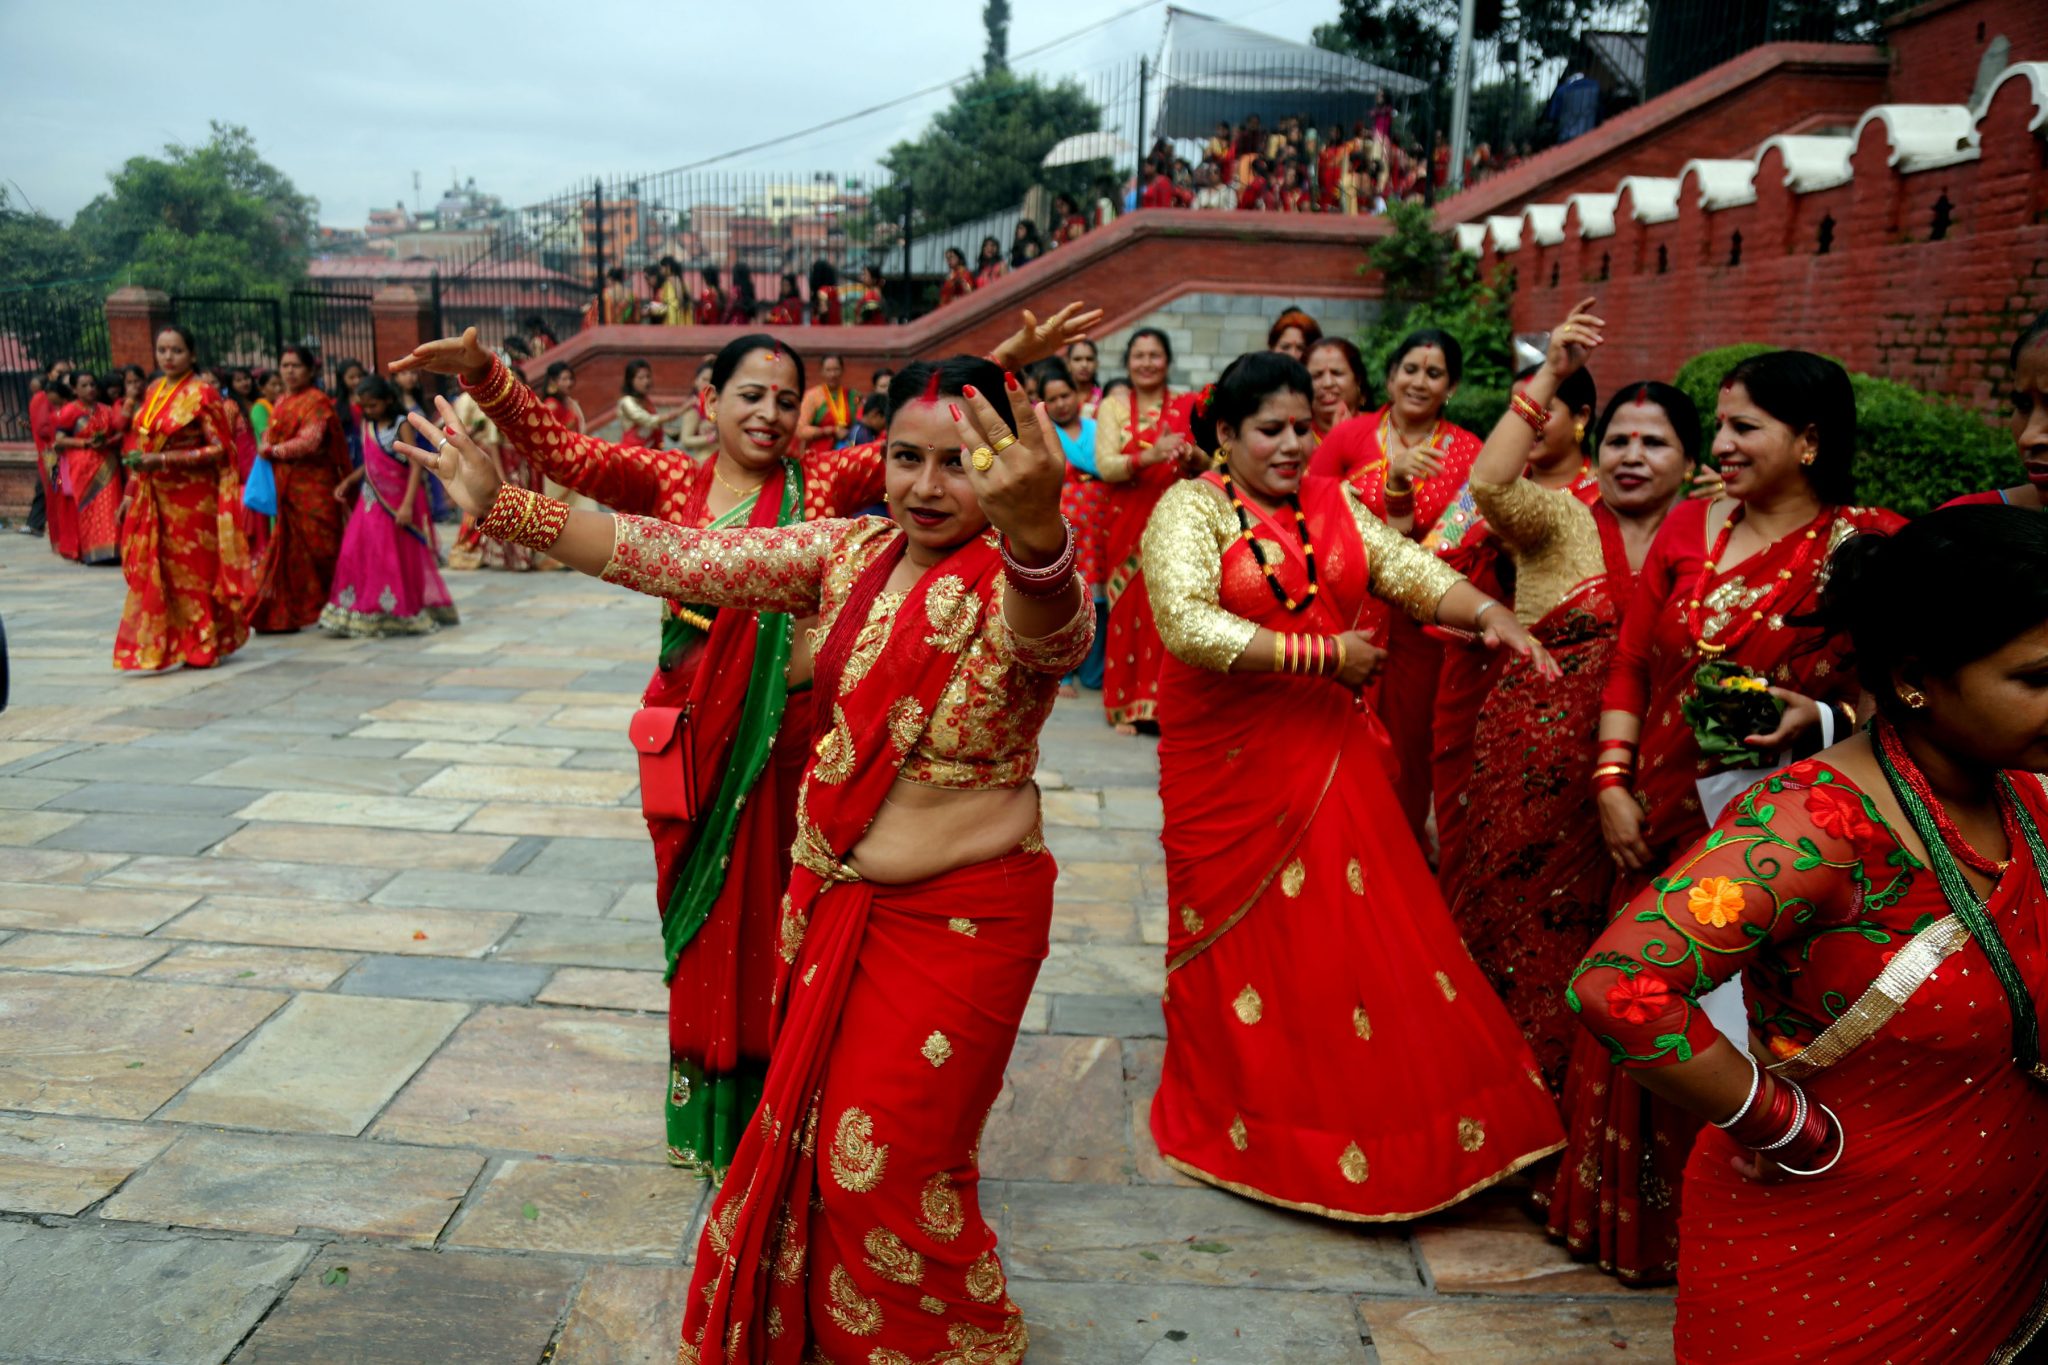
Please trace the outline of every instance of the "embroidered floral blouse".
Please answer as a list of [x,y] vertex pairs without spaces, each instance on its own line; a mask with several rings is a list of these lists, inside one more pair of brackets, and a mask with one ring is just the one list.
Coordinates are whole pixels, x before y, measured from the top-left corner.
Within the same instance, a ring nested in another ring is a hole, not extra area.
[[[1574,972],[1566,1002],[1608,1047],[1618,1064],[1652,1068],[1690,1059],[1721,1035],[1698,1004],[1702,994],[1742,971],[1751,1022],[1779,1060],[1796,1057],[1855,1006],[1876,977],[1924,930],[1946,934],[1947,904],[1933,877],[1901,843],[1862,789],[1825,762],[1804,760],[1765,780],[1729,806],[1715,828],[1651,883],[1611,925]],[[1976,1002],[2005,1010],[1998,985],[1981,962],[1984,989]],[[1921,1026],[1943,1022],[1930,1013]]]
[[[606,581],[655,596],[744,610],[819,617],[811,641],[821,645],[865,568],[902,533],[892,522],[879,518],[816,520],[788,527],[697,530],[639,516],[618,516],[612,557],[602,576]],[[1030,781],[1037,764],[1037,737],[1056,697],[1059,679],[1083,660],[1093,639],[1094,616],[1085,599],[1071,622],[1043,639],[1018,638],[1008,627],[998,590],[926,728],[900,771],[902,778],[929,786],[965,790],[1014,788]],[[857,682],[880,654],[906,594],[891,591],[878,596],[846,665],[845,683]]]
[[[1231,507],[1203,479],[1177,483],[1161,497],[1143,536],[1145,577],[1161,640],[1173,655],[1190,665],[1225,672],[1250,643],[1259,626],[1225,606],[1223,555],[1242,535]],[[1441,597],[1461,580],[1454,570],[1368,512],[1348,485],[1342,494],[1366,548],[1372,595],[1397,605],[1420,621],[1432,621]],[[1255,572],[1246,600],[1264,600],[1267,589]]]
[[[709,520],[704,507],[711,474],[687,450],[616,446],[566,428],[531,389],[515,379],[502,385],[503,365],[498,361],[483,383],[466,386],[508,442],[536,464],[550,478],[617,511],[650,516],[684,525],[701,525]],[[850,516],[882,500],[884,476],[881,446],[873,444],[841,450],[805,453],[796,458],[803,474],[804,519]],[[505,392],[486,403],[481,400],[502,386]]]

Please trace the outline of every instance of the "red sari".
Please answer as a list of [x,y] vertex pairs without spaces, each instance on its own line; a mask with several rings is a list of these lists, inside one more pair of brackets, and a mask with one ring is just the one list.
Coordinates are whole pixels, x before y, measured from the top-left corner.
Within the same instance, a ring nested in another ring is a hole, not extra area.
[[[1103,699],[1110,725],[1156,722],[1159,672],[1165,656],[1144,586],[1141,547],[1145,528],[1160,497],[1183,478],[1178,464],[1168,462],[1135,469],[1134,477],[1123,481],[1108,480],[1109,522],[1105,543],[1105,572],[1109,613]],[[1106,468],[1104,457],[1121,457],[1133,463],[1171,430],[1189,438],[1192,395],[1163,394],[1161,404],[1133,413],[1126,398],[1103,403],[1097,410],[1097,472]]]
[[805,306],[804,301],[799,295],[789,295],[777,300],[769,310],[764,320],[765,326],[793,326],[802,324]]
[[[1166,495],[1146,539],[1147,573],[1173,656],[1162,669],[1160,761],[1169,906],[1167,1048],[1150,1123],[1161,1153],[1175,1168],[1249,1197],[1350,1221],[1409,1220],[1448,1206],[1557,1149],[1562,1134],[1529,1052],[1462,945],[1413,840],[1383,816],[1392,799],[1380,764],[1386,738],[1375,714],[1329,680],[1224,671],[1256,628],[1330,634],[1353,629],[1376,590],[1427,614],[1457,577],[1378,521],[1357,518],[1340,483],[1311,477],[1300,492],[1321,586],[1304,611],[1288,612],[1275,599],[1229,508],[1199,482],[1221,485],[1214,474]],[[1277,573],[1290,596],[1307,598],[1308,574],[1292,518],[1255,512],[1254,535],[1283,554]]]
[[[694,706],[698,780],[712,785],[703,811],[692,821],[648,816],[657,869],[657,900],[669,968],[671,1065],[665,1093],[667,1154],[674,1165],[724,1171],[755,1108],[770,1051],[779,897],[788,878],[798,782],[811,749],[811,691],[787,689],[784,673],[795,623],[785,614],[716,609],[691,599],[673,602],[664,614],[659,663],[643,697],[643,706]],[[713,468],[680,449],[629,449],[567,432],[528,387],[514,382],[483,408],[510,455],[522,455],[550,479],[615,509],[695,529],[708,525]],[[881,497],[882,465],[878,446],[804,455],[762,491],[738,523],[767,526],[855,514]],[[502,371],[497,368],[471,395],[493,394]]]
[[[1718,1039],[1697,998],[1738,971],[1774,1066],[1841,1118],[1847,1137],[1840,1161],[1823,1175],[1758,1184],[1730,1166],[1742,1151],[1721,1130],[1705,1128],[1687,1163],[1675,1344],[1681,1362],[2011,1360],[2048,1317],[2048,1165],[2041,1158],[2048,1089],[2014,1065],[2012,1011],[1983,949],[1955,917],[1932,872],[1902,844],[1865,792],[1823,759],[1799,762],[1731,804],[1715,827],[1713,846],[1698,840],[1602,936],[1572,982],[1573,1002],[1602,1055],[1616,1054],[1630,1070],[1668,1065]],[[1985,903],[2037,1012],[2048,1007],[2048,891],[2026,840],[2014,838],[2011,863]],[[2038,775],[2010,773],[2011,785],[2037,825],[2048,823],[2048,799]]]
[[794,864],[781,910],[777,1037],[755,1121],[748,1123],[707,1219],[685,1310],[681,1362],[920,1361],[946,1359],[1002,1365],[1022,1359],[1027,1338],[978,1203],[978,1144],[1048,939],[1055,866],[1035,833],[1011,854],[902,885],[872,885],[844,864],[898,778],[965,790],[1026,786],[1060,675],[1080,661],[1093,633],[1085,604],[1067,626],[1037,641],[1013,636],[1002,616],[1003,574],[992,536],[977,536],[901,593],[880,591],[906,546],[896,525],[874,517],[761,530],[692,532],[638,518],[620,518],[608,580],[651,593],[709,599],[724,610],[816,613],[828,634],[818,654],[818,690],[831,704],[798,795]]
[[812,321],[814,325],[839,326],[842,322],[842,302],[839,287],[825,284],[814,291],[811,301]]
[[175,383],[161,377],[151,384],[136,422],[139,453],[171,453],[176,462],[167,467],[137,469],[131,483],[129,513],[122,529],[122,567],[129,588],[114,648],[114,665],[122,670],[157,671],[182,663],[192,667],[212,667],[240,647],[247,639],[246,607],[251,590],[248,553],[239,528],[239,487],[232,461],[233,428],[219,396],[190,373]]
[[1590,512],[1601,539],[1602,572],[1579,582],[1529,630],[1563,670],[1560,679],[1545,678],[1524,658],[1509,654],[1475,710],[1462,834],[1455,860],[1447,843],[1440,870],[1461,869],[1450,904],[1459,932],[1535,1054],[1553,1096],[1561,1093],[1579,1025],[1563,1006],[1561,987],[1606,919],[1614,872],[1594,807],[1587,797],[1600,712],[1600,693],[1635,579],[1613,513],[1596,501]]
[[[1591,1258],[1629,1284],[1669,1283],[1677,1271],[1682,1174],[1700,1120],[1629,1083],[1590,1034],[1576,1038],[1564,1095],[1569,1143],[1550,1199],[1549,1230],[1575,1254]],[[1647,810],[1646,838],[1658,868],[1707,831],[1695,782],[1719,770],[1704,760],[1680,708],[1703,656],[1689,631],[1685,610],[1710,547],[1707,502],[1687,499],[1669,513],[1639,573],[1600,706],[1640,717],[1637,796]],[[1788,570],[1794,575],[1772,618],[1721,657],[1767,676],[1771,683],[1823,701],[1854,702],[1860,690],[1841,643],[1785,622],[1812,607],[1826,551],[1857,529],[1894,530],[1903,519],[1883,510],[1842,508],[1816,545],[1824,550],[1802,554],[1803,534],[1796,532],[1709,580],[1705,597],[1708,638],[1717,636]],[[1613,904],[1623,908],[1648,885],[1651,873],[1619,876]]]
[[54,434],[88,441],[88,445],[65,448],[58,460],[61,482],[74,509],[76,559],[87,564],[116,564],[120,559],[118,514],[123,488],[123,469],[118,448],[123,433],[115,409],[104,403],[90,407],[73,400],[56,413]]
[[[1424,837],[1432,794],[1434,713],[1444,651],[1442,642],[1399,614],[1371,612],[1364,629],[1388,651],[1375,703],[1395,745],[1390,777],[1402,812],[1419,842]],[[1339,422],[1311,457],[1310,472],[1344,478],[1376,516],[1385,516],[1388,408]],[[1441,473],[1415,481],[1414,537],[1423,540],[1463,492],[1473,463],[1484,443],[1476,434],[1440,419],[1429,443],[1442,459]]]
[[949,271],[941,283],[939,294],[939,305],[944,306],[973,292],[976,286],[972,274],[963,266]]
[[31,396],[29,405],[31,434],[35,449],[37,474],[43,490],[47,532],[53,551],[61,557],[75,560],[79,557],[76,502],[65,491],[60,471],[61,457],[53,447],[56,419],[61,407],[45,392],[39,391]]
[[287,633],[318,623],[329,597],[347,517],[334,492],[351,467],[347,437],[330,396],[312,385],[279,398],[266,431],[265,455],[272,465],[279,507],[256,569],[256,600],[250,623],[258,633]]

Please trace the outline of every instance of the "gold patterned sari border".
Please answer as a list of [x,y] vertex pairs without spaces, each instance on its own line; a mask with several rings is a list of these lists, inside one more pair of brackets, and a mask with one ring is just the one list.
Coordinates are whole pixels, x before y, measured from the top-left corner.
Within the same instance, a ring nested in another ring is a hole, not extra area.
[[1971,941],[1967,928],[1952,913],[1930,925],[1894,955],[1855,1003],[1800,1052],[1771,1066],[1771,1071],[1788,1079],[1801,1081],[1840,1062],[1875,1036],[1947,959]]
[[1434,1206],[1416,1211],[1369,1215],[1337,1209],[1314,1203],[1287,1200],[1250,1186],[1215,1175],[1180,1159],[1161,1153],[1162,1159],[1172,1168],[1211,1185],[1267,1204],[1347,1222],[1364,1223],[1385,1223],[1411,1221],[1440,1212],[1508,1178],[1530,1165],[1562,1150],[1566,1144],[1560,1141],[1516,1158],[1505,1167],[1469,1186]]

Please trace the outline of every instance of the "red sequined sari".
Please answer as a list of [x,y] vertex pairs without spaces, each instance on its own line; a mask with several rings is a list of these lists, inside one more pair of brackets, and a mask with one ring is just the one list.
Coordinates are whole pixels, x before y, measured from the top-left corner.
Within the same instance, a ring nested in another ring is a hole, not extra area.
[[[1563,1099],[1569,1143],[1550,1199],[1549,1230],[1572,1250],[1633,1284],[1669,1283],[1677,1270],[1683,1170],[1699,1120],[1648,1095],[1613,1068],[1606,1051],[1587,1035],[1576,1039]],[[1695,783],[1712,773],[1680,708],[1702,658],[1685,612],[1709,548],[1707,501],[1683,500],[1667,516],[1637,578],[1602,698],[1602,710],[1628,711],[1641,719],[1636,791],[1648,814],[1644,834],[1658,868],[1707,830]],[[1840,643],[1823,640],[1816,629],[1791,626],[1788,619],[1812,609],[1826,551],[1857,529],[1895,529],[1903,520],[1881,509],[1839,508],[1818,552],[1802,555],[1798,532],[1710,578],[1704,598],[1708,639],[1720,637],[1724,621],[1753,607],[1784,570],[1795,573],[1773,616],[1721,657],[1766,675],[1771,683],[1826,701],[1854,702],[1860,690]],[[1613,905],[1623,907],[1649,883],[1650,872],[1619,877]]]
[[[1111,725],[1157,721],[1158,673],[1165,657],[1144,585],[1140,548],[1146,525],[1162,494],[1183,478],[1178,464],[1170,461],[1136,469],[1134,477],[1124,481],[1107,480],[1109,510],[1104,569],[1109,610],[1103,693],[1104,706]],[[1096,413],[1098,472],[1105,454],[1120,455],[1134,461],[1170,430],[1189,437],[1192,396],[1166,394],[1159,405],[1133,413],[1124,399],[1101,405]]]
[[137,470],[131,483],[129,512],[122,531],[122,567],[129,588],[114,648],[116,668],[153,672],[181,663],[194,667],[213,667],[247,640],[246,608],[251,589],[248,553],[239,525],[239,486],[232,461],[234,432],[226,411],[214,390],[189,374],[175,384],[162,377],[152,383],[137,418],[138,452],[168,452],[194,457],[173,467]]
[[[1600,1055],[1618,1054],[1628,1069],[1668,1066],[1720,1037],[1696,1002],[1707,989],[1739,972],[1770,1063],[1839,1116],[1846,1138],[1840,1161],[1822,1175],[1755,1182],[1731,1167],[1742,1151],[1720,1130],[1706,1128],[1686,1164],[1684,1236],[1678,1259],[1677,1357],[1682,1361],[2011,1361],[2048,1318],[2048,1091],[2013,1064],[2012,1010],[1983,950],[1953,914],[1934,876],[1904,847],[1864,790],[1827,762],[1809,759],[1769,779],[1729,806],[1711,834],[1675,859],[1598,941],[1573,981],[1573,998]],[[2039,1012],[2048,1006],[2048,897],[2027,841],[2014,838],[2011,863],[1984,905]],[[2035,774],[2011,773],[2012,786],[2037,825],[2048,824],[2048,797]]]

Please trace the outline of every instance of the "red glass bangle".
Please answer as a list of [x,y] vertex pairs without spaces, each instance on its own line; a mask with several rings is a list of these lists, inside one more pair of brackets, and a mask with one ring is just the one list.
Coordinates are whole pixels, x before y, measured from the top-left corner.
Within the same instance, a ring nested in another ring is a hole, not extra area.
[[1626,775],[1607,773],[1596,775],[1592,780],[1593,790],[1597,793],[1611,789],[1630,790],[1632,785]]

